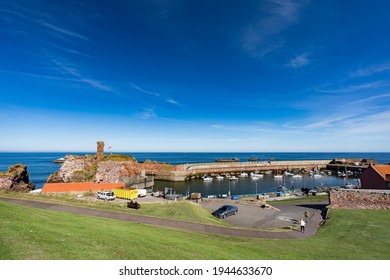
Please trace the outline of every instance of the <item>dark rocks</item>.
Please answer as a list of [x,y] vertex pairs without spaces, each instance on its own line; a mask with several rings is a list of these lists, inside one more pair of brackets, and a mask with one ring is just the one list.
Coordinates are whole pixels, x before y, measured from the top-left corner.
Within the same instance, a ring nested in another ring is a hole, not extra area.
[[27,172],[27,168],[28,167],[23,164],[20,163],[15,165],[11,166],[8,167],[8,171],[6,172],[0,172],[0,189],[19,191],[27,191],[34,190],[36,187],[33,183],[29,181],[29,173]]

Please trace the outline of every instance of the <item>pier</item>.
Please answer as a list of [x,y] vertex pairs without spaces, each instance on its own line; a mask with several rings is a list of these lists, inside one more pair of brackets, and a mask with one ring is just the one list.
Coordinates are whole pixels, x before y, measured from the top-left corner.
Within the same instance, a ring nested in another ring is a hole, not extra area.
[[174,170],[166,171],[158,171],[153,174],[156,180],[177,181],[184,181],[206,175],[219,174],[227,174],[225,173],[234,174],[244,172],[253,172],[264,173],[270,171],[275,174],[277,173],[281,174],[286,171],[298,170],[302,171],[319,170],[326,169],[331,160],[316,160],[294,161],[281,161],[247,162],[225,162],[205,163],[187,164],[177,165]]

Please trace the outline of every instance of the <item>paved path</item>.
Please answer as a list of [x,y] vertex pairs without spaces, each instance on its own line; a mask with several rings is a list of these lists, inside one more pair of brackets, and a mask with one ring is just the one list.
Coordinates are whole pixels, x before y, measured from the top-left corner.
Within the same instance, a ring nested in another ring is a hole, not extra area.
[[174,220],[140,215],[123,213],[111,211],[93,209],[81,207],[51,203],[36,201],[15,199],[11,198],[0,197],[0,200],[20,205],[55,211],[99,217],[112,219],[136,223],[146,224],[169,228],[210,233],[237,237],[252,238],[263,238],[286,239],[298,239],[313,236],[317,231],[322,218],[320,210],[316,209],[306,227],[305,233],[295,230],[283,232],[276,232],[255,230],[220,226]]

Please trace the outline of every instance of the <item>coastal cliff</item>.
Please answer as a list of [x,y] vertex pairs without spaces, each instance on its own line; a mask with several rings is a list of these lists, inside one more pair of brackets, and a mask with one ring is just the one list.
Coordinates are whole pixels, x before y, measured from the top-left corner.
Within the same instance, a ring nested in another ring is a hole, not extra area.
[[34,190],[36,187],[33,183],[29,181],[29,174],[27,171],[27,166],[21,163],[11,166],[8,167],[8,171],[6,172],[0,172],[0,189],[10,190],[17,191],[26,191]]

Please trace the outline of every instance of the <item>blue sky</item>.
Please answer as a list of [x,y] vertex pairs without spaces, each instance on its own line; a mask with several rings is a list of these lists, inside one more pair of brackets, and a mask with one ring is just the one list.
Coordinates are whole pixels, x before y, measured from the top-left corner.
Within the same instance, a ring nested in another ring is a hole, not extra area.
[[319,151],[390,151],[390,1],[334,1],[330,0],[316,1],[303,0],[221,1],[204,0],[190,1],[127,1],[123,0],[101,1],[64,0],[40,1],[0,0],[0,120],[2,127],[0,151],[88,151],[95,150],[97,140],[102,140],[115,151],[177,151],[192,152],[254,151],[258,152]]

